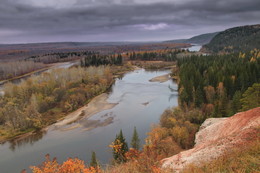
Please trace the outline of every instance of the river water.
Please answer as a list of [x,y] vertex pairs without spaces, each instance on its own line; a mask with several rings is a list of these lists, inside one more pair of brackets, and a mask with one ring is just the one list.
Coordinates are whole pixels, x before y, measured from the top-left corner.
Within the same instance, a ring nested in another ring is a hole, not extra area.
[[194,51],[196,52],[201,51],[199,50],[203,47],[201,45],[197,45],[195,44],[188,48],[188,50],[192,52]]
[[146,133],[150,131],[151,125],[159,122],[160,115],[168,108],[178,105],[178,93],[169,89],[169,87],[177,90],[177,84],[170,80],[164,83],[154,82],[149,82],[150,79],[154,77],[164,75],[170,73],[170,70],[158,71],[147,71],[141,69],[125,74],[121,79],[117,79],[111,90],[107,101],[111,103],[119,103],[111,109],[100,112],[89,118],[89,122],[102,121],[110,120],[110,123],[104,124],[91,130],[86,130],[88,123],[86,123],[86,128],[77,128],[64,131],[52,129],[46,132],[35,135],[18,142],[7,142],[0,145],[0,173],[14,173],[19,172],[23,169],[29,170],[29,165],[38,165],[44,161],[44,155],[49,154],[53,157],[57,157],[60,163],[70,157],[77,157],[89,163],[91,156],[91,152],[95,150],[98,160],[103,164],[108,164],[111,160],[112,156],[112,152],[108,145],[114,140],[117,133],[122,129],[124,135],[129,143],[130,142],[134,126],[136,126],[138,133],[143,145],[146,137]]

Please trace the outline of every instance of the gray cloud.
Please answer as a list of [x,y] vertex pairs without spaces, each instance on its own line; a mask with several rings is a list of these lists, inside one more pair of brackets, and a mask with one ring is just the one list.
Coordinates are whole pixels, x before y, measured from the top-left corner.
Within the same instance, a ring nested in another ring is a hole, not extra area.
[[68,41],[131,41],[138,40],[142,41],[149,40],[165,40],[177,38],[186,38],[198,34],[222,30],[234,26],[259,23],[260,9],[260,0],[198,0],[194,1],[188,0],[100,0],[22,0],[2,0],[0,7],[0,43],[37,42]]

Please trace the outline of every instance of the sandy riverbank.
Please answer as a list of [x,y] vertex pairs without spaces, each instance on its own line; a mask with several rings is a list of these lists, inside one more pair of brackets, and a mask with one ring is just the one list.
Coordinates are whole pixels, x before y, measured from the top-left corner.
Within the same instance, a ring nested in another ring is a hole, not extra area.
[[[67,115],[64,119],[57,122],[58,123],[53,124],[41,129],[40,131],[48,131],[48,130],[53,128],[56,130],[60,129],[65,130],[67,130],[75,128],[81,126],[78,124],[77,126],[71,127],[69,129],[65,127],[65,126],[78,120],[82,118],[88,118],[94,115],[99,112],[106,110],[111,109],[119,103],[109,103],[107,102],[108,96],[107,92],[102,94],[95,97],[86,105]],[[32,131],[31,132],[25,133],[12,138],[6,139],[3,138],[2,140],[0,137],[0,143],[4,143],[6,141],[10,140],[17,141],[22,140],[27,137],[29,137],[33,135],[38,132]],[[104,123],[108,123],[107,120],[104,122],[100,122],[102,123],[98,125],[104,125]]]
[[99,112],[110,109],[111,109],[118,104],[116,103],[107,103],[108,95],[107,93],[104,93],[98,96],[97,96],[90,101],[90,103],[69,114],[62,120],[52,125],[56,128],[61,128],[66,125],[76,121],[83,117],[86,118],[90,117]]
[[152,82],[158,82],[162,83],[168,81],[170,78],[169,74],[165,74],[167,75],[158,76],[153,78],[148,81]]

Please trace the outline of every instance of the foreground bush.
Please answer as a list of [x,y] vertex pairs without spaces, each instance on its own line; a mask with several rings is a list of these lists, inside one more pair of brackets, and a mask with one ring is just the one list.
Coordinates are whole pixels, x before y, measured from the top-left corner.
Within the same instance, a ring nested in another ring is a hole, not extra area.
[[[84,161],[81,160],[77,158],[71,159],[73,158],[70,158],[61,164],[59,164],[55,158],[52,160],[51,160],[49,155],[46,155],[46,161],[45,161],[39,166],[31,166],[31,169],[33,173],[99,173],[100,171],[101,170],[97,167],[89,167],[85,165]],[[26,171],[23,171],[23,173],[26,173]]]

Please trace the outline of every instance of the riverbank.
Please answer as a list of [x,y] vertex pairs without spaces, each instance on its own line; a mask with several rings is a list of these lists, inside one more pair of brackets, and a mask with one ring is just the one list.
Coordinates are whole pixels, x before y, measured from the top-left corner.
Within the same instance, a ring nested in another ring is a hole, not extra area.
[[[106,100],[108,96],[106,93],[109,89],[114,84],[114,80],[103,90],[98,93],[93,97],[87,100],[86,101],[87,104],[82,107],[79,108],[75,111],[68,114],[65,114],[61,112],[57,112],[56,113],[55,108],[44,114],[45,119],[46,121],[45,126],[40,129],[33,128],[27,129],[23,131],[19,130],[14,130],[6,129],[0,126],[0,143],[3,143],[9,140],[14,140],[26,137],[31,135],[40,130],[48,128],[56,123],[56,128],[59,127],[65,126],[65,125],[73,122],[83,117],[89,117],[99,112],[100,111],[109,109],[113,108],[116,104],[111,104],[107,102],[106,101]],[[110,69],[112,69],[113,78],[116,78],[134,69],[133,67],[117,66],[114,67]],[[55,111],[55,114],[51,113],[51,112]]]
[[[51,126],[56,126],[56,128],[61,128],[66,125],[76,121],[84,117],[90,117],[95,114],[101,111],[113,108],[116,104],[112,104],[105,102],[108,96],[105,92],[108,90],[104,90],[103,92],[96,96],[88,100],[86,105],[77,109],[75,111],[68,114],[64,115],[61,113],[56,112],[56,113],[55,117],[51,116],[47,116],[50,117],[46,119],[48,119],[52,117],[51,121],[48,122],[45,126],[40,129],[31,128],[23,131],[16,131],[10,132],[10,131],[6,129],[0,128],[0,143],[3,143],[9,140],[14,140],[24,138],[29,136],[35,133],[35,132],[48,129]],[[142,69],[139,67],[130,65],[127,65],[123,66],[116,66],[110,69],[112,69],[113,78],[117,78],[123,76],[124,74],[129,72],[133,70],[137,70]],[[162,81],[160,82],[166,81],[165,75],[161,76],[159,76],[155,77],[157,82],[158,81]],[[63,65],[65,63],[59,63],[57,66]],[[111,86],[114,84],[112,83],[109,85]]]
[[66,116],[61,119],[57,122],[53,124],[49,125],[45,127],[40,130],[36,131],[35,129],[30,129],[32,130],[25,133],[19,134],[14,137],[12,137],[8,139],[0,139],[0,143],[3,143],[9,140],[12,140],[13,142],[18,141],[35,134],[36,133],[41,131],[41,132],[45,131],[45,132],[52,128],[56,129],[54,130],[62,129],[67,125],[72,123],[83,118],[89,118],[97,113],[98,113],[105,110],[111,109],[119,103],[107,103],[108,95],[107,93],[103,93],[95,97],[87,104],[73,112],[70,113]]
[[84,117],[84,118],[88,118],[99,112],[106,110],[111,109],[119,103],[107,103],[108,95],[107,93],[102,93],[102,94],[95,97],[86,105],[73,112],[69,114],[62,120],[52,125],[53,126],[57,129],[61,128],[64,126],[74,122]]

